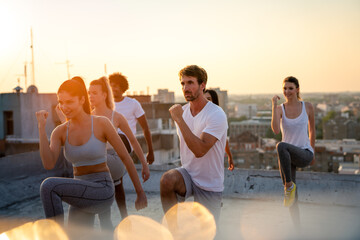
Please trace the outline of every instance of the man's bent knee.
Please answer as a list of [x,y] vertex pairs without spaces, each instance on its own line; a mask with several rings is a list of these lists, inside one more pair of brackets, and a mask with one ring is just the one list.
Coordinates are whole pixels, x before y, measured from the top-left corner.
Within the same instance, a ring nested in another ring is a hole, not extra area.
[[175,176],[171,169],[170,171],[165,172],[162,176],[160,180],[160,184],[161,188],[169,189],[173,189],[175,185],[176,181],[176,177]]
[[180,182],[183,182],[181,173],[174,169],[173,169],[164,173],[161,178],[160,183],[160,190],[166,191],[167,190],[171,190],[176,191]]

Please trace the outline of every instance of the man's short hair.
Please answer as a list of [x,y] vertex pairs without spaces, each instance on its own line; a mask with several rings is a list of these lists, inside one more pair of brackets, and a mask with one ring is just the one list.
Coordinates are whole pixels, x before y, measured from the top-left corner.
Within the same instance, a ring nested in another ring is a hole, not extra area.
[[187,76],[196,77],[199,85],[202,83],[207,83],[207,72],[202,68],[196,65],[189,65],[184,68],[180,70],[179,75],[180,81],[182,76]]
[[119,85],[122,92],[126,92],[129,88],[129,84],[126,76],[125,76],[119,72],[115,72],[117,73],[114,73],[109,76],[109,80],[110,84],[115,84]]

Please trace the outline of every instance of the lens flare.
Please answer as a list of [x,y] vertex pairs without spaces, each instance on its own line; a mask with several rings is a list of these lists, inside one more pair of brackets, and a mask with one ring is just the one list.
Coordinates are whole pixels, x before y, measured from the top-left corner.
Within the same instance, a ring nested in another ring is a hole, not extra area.
[[196,202],[184,202],[176,205],[169,209],[163,218],[162,224],[170,230],[174,237],[174,239],[178,239],[187,240],[214,239],[216,232],[216,224],[213,215],[209,212],[207,208]]
[[33,225],[33,229],[35,237],[35,239],[43,240],[47,239],[56,240],[65,240],[69,238],[60,225],[55,222],[56,221],[45,219],[44,219],[36,221]]
[[32,240],[34,239],[33,230],[33,222],[29,222],[5,232],[5,234],[9,240]]
[[18,227],[12,229],[0,235],[0,240],[49,240],[47,239],[56,240],[68,240],[68,237],[59,224],[52,220],[46,219],[42,219],[44,220],[39,220],[35,222],[30,222],[22,225]]
[[1,235],[0,233],[0,240],[11,240],[7,237],[6,233],[2,233]]
[[116,240],[124,239],[141,240],[145,239],[150,240],[174,240],[169,230],[159,223],[147,217],[140,216],[134,215],[130,215],[120,222],[120,223],[115,230],[114,235]]

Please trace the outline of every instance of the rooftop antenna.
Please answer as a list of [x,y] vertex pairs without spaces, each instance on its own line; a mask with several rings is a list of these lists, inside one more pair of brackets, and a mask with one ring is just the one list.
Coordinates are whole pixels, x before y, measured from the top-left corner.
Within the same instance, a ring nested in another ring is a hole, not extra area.
[[56,63],[59,64],[66,64],[67,72],[67,78],[70,79],[71,79],[70,68],[70,67],[74,65],[70,64],[70,59],[69,61],[68,55],[67,44],[66,46],[66,61],[64,62]]
[[27,63],[25,60],[24,67],[24,71],[25,85],[25,89],[27,89]]
[[35,74],[34,59],[34,52],[33,37],[33,32],[31,27],[31,46],[30,46],[32,54],[32,63],[31,61],[32,67],[32,80],[31,84],[34,85],[35,85]]
[[[24,74],[17,74],[16,76],[24,77],[25,81],[25,89],[27,89],[27,63],[25,60],[24,65]],[[20,86],[20,78],[18,78],[18,86]]]
[[70,59],[69,61],[68,56],[65,62],[56,63],[59,64],[66,64],[67,72],[67,79],[71,79],[70,68],[70,67],[74,65],[70,64]]

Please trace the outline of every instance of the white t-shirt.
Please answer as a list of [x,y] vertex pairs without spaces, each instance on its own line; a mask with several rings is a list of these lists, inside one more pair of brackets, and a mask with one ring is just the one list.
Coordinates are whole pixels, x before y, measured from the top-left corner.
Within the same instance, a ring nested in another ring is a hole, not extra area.
[[[115,102],[115,111],[116,111],[120,113],[126,118],[131,129],[134,135],[136,134],[136,128],[137,118],[138,118],[145,114],[145,113],[140,104],[137,100],[132,98],[126,97],[125,96],[123,100],[119,102]],[[119,133],[123,133],[122,132],[119,128],[118,131]]]
[[228,124],[226,116],[223,110],[218,106],[209,101],[205,106],[196,116],[192,116],[190,109],[190,104],[183,105],[183,118],[193,134],[200,138],[200,135],[204,132],[210,134],[218,139],[216,142],[204,156],[200,158],[196,158],[194,154],[186,144],[180,130],[177,125],[177,130],[180,140],[180,154],[182,166],[185,168],[192,178],[193,181],[198,187],[208,191],[218,192],[222,192],[224,188],[223,184],[224,180],[224,158]]

